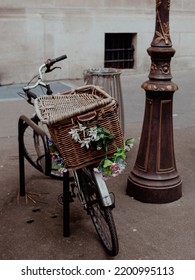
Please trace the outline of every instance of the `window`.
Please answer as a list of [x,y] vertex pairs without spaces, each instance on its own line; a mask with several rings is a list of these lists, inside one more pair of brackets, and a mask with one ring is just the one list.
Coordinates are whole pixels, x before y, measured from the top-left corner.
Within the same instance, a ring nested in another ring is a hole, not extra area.
[[106,33],[105,36],[105,58],[104,67],[108,68],[113,67],[111,68],[126,69],[130,69],[134,67],[134,51],[133,40],[136,34],[132,33]]

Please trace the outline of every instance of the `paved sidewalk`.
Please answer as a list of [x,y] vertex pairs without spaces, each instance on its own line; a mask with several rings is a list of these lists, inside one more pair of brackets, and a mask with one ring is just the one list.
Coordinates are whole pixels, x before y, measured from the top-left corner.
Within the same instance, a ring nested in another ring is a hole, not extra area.
[[[157,259],[195,259],[195,174],[195,149],[194,145],[195,133],[195,104],[194,83],[195,71],[187,72],[172,72],[174,82],[179,86],[179,90],[174,95],[174,127],[175,153],[178,170],[183,180],[183,197],[177,201],[166,204],[148,204],[137,201],[126,195],[126,188],[128,175],[134,164],[138,149],[144,112],[145,95],[140,85],[147,79],[147,75],[129,76],[121,76],[123,93],[125,117],[125,126],[126,136],[135,137],[135,145],[133,149],[128,155],[128,165],[124,174],[115,179],[108,181],[109,189],[115,193],[116,201],[116,207],[113,212],[119,238],[120,252],[114,259]],[[63,237],[62,228],[62,206],[57,202],[58,195],[62,193],[62,182],[56,181],[44,176],[26,163],[26,185],[27,191],[39,195],[32,195],[36,203],[30,200],[26,203],[24,198],[17,199],[19,185],[18,164],[17,123],[21,113],[31,117],[34,109],[17,96],[10,94],[10,87],[0,87],[0,145],[1,149],[0,174],[0,259],[69,259],[73,260],[88,259],[111,259],[105,253],[97,237],[90,219],[82,209],[77,198],[71,205],[71,235],[68,239]],[[64,81],[64,85],[82,84],[82,81]],[[20,85],[11,85],[13,92],[17,91]]]

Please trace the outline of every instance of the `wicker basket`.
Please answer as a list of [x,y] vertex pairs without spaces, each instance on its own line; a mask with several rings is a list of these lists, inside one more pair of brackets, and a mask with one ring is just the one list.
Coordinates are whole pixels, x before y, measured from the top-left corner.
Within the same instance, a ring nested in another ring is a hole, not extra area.
[[120,126],[118,114],[118,104],[112,97],[98,87],[93,85],[88,85],[53,96],[40,96],[35,101],[35,109],[38,116],[43,123],[47,124],[52,139],[58,149],[67,169],[75,169],[98,162],[105,156],[105,152],[101,150],[99,151],[84,147],[81,148],[80,143],[74,141],[69,133],[71,129],[77,127],[78,122],[83,123],[89,128],[98,125],[109,130],[115,137],[109,146],[108,155],[115,153],[118,147],[123,148],[124,144],[123,137]]

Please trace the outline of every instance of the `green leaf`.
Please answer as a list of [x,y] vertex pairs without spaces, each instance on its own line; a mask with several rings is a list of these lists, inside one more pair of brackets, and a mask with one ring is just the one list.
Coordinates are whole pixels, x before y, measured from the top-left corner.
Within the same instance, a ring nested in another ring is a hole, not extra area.
[[127,145],[128,146],[133,144],[134,142],[134,138],[130,138],[125,141],[125,145]]
[[125,150],[120,148],[118,148],[116,153],[114,155],[115,160],[116,158],[120,158],[125,159],[126,157]]
[[109,168],[111,167],[108,167],[104,169],[105,174],[108,176],[110,176],[112,173],[111,169]]
[[112,161],[106,158],[104,161],[103,167],[105,168],[109,167],[114,163]]

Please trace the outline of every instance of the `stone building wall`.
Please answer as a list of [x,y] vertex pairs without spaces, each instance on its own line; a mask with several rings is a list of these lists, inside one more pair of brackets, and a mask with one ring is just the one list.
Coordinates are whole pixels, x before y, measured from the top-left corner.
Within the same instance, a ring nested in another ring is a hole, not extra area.
[[[86,0],[5,0],[0,0],[0,32],[1,36],[0,51],[0,84],[23,83],[29,80],[36,71],[38,66],[48,58],[52,58],[67,53],[68,59],[61,64],[64,70],[53,72],[49,78],[60,79],[82,78],[83,69],[104,67],[105,33],[132,33],[136,34],[134,42],[135,51],[134,55],[135,59],[134,68],[122,71],[126,75],[148,72],[150,65],[150,59],[147,54],[146,49],[149,47],[153,37],[155,21],[155,5],[156,1],[152,0],[100,0],[96,1]],[[172,68],[174,70],[195,68],[195,53],[194,49],[195,33],[195,1],[191,0],[171,0],[170,27],[170,34],[176,53],[172,61]]]

